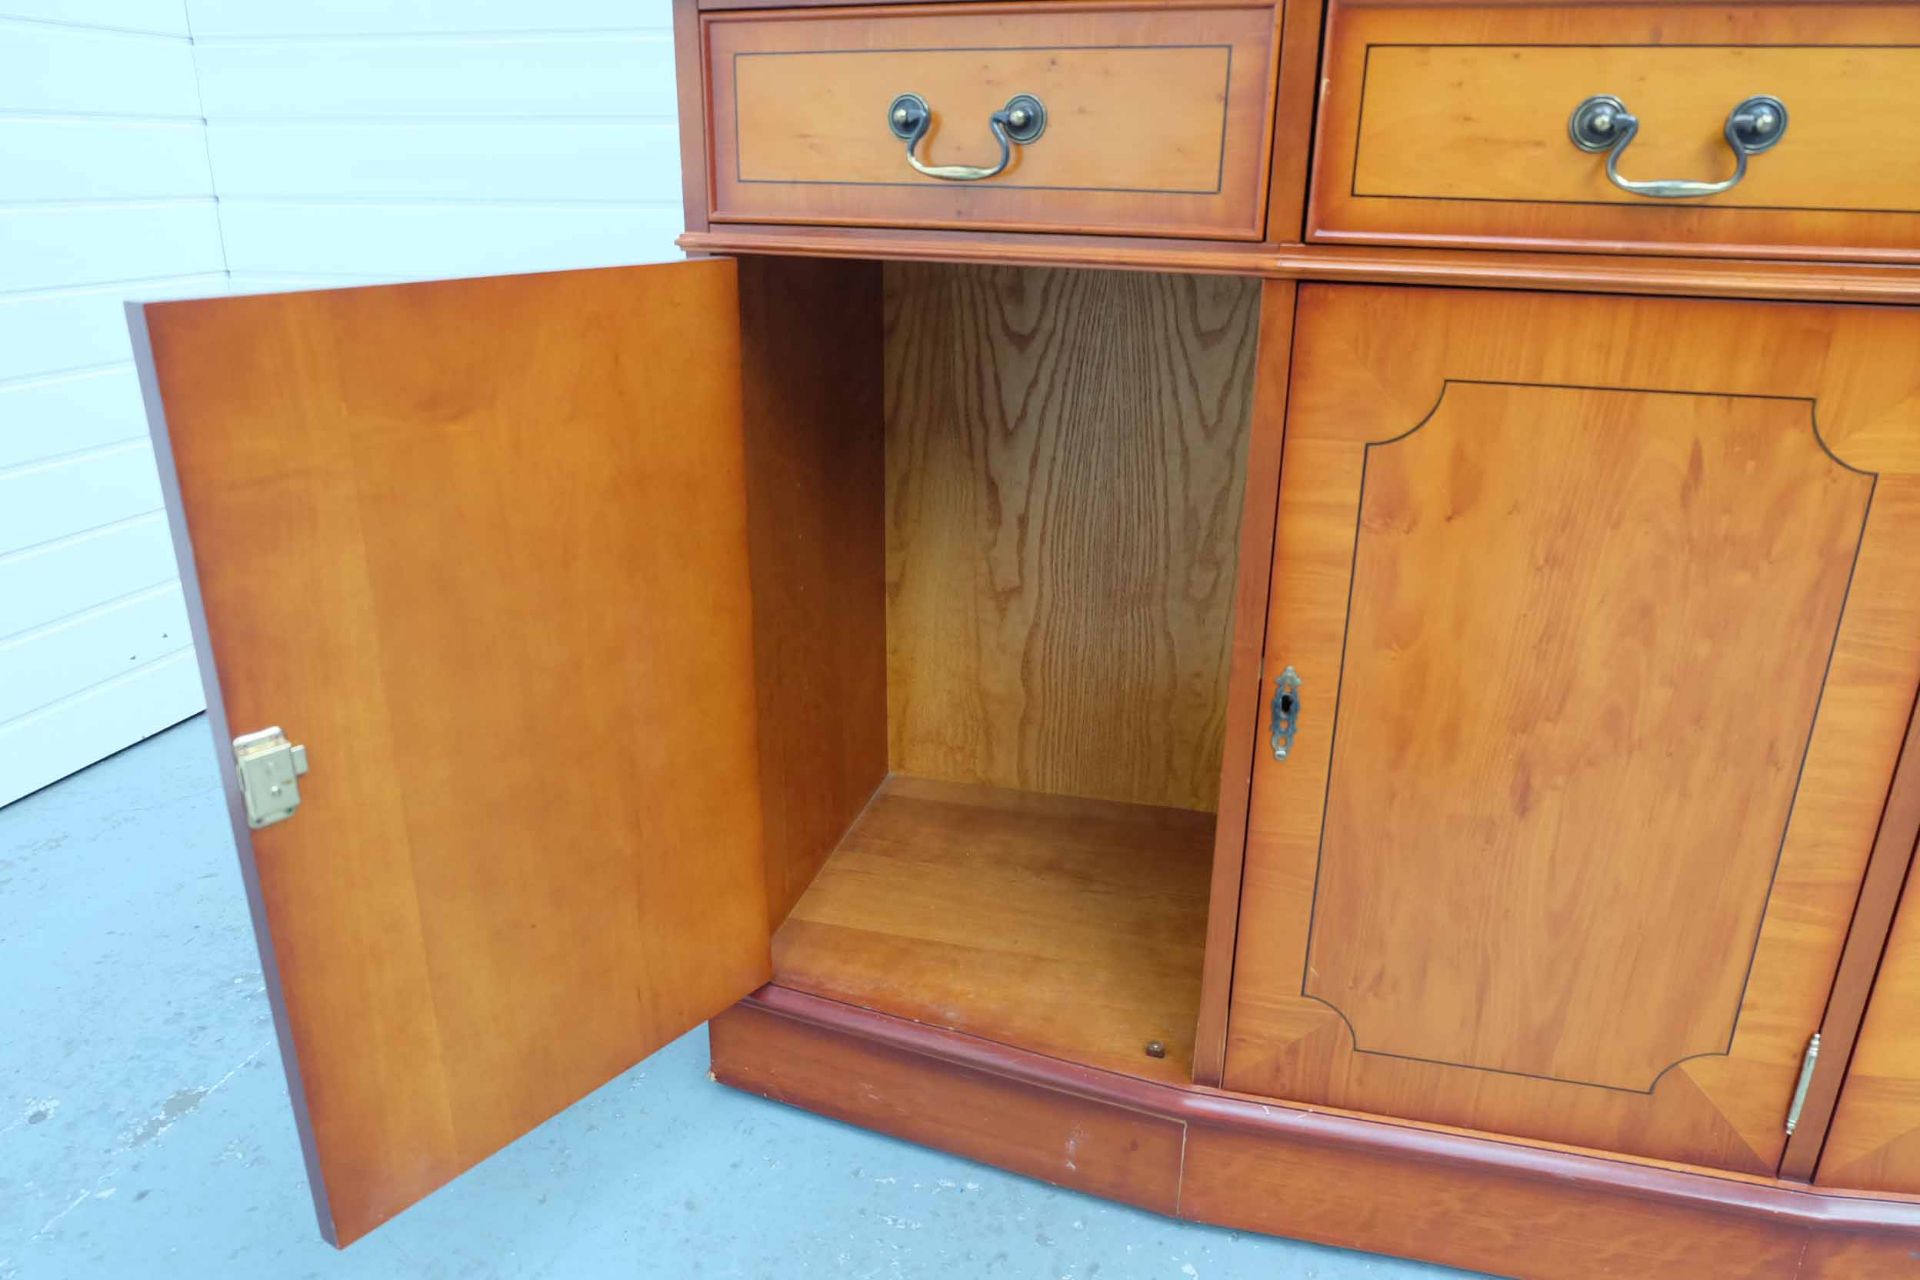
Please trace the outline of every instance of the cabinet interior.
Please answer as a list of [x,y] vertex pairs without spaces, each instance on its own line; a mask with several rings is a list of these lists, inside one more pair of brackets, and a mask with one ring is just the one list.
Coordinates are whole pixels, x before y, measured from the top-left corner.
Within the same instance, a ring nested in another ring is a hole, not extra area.
[[1043,1052],[1163,1079],[1189,1079],[1219,797],[1234,587],[1259,319],[1258,281],[1185,275],[924,264],[743,259],[739,267],[763,799],[776,980],[790,987]]

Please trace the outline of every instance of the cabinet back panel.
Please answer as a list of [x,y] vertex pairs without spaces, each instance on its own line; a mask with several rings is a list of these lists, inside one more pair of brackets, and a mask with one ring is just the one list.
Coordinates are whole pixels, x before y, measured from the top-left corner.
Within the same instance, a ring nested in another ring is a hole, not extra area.
[[1259,311],[1258,280],[1054,269],[963,267],[897,263],[885,268],[887,603],[890,764],[895,771],[955,781],[1202,810],[1217,807],[1236,553]]

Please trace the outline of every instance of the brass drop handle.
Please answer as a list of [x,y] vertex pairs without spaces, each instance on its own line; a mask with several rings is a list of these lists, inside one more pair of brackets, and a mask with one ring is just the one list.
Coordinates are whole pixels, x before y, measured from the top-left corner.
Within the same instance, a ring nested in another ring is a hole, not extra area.
[[1619,158],[1637,134],[1640,122],[1614,95],[1595,95],[1584,100],[1574,111],[1568,125],[1571,142],[1585,152],[1607,152],[1606,173],[1613,185],[1632,194],[1659,199],[1698,198],[1729,191],[1745,177],[1750,156],[1767,150],[1781,140],[1789,117],[1782,101],[1769,95],[1754,95],[1737,104],[1727,119],[1723,134],[1736,159],[1735,171],[1723,180],[1712,182],[1685,180],[1630,180],[1619,174]]
[[1285,761],[1290,754],[1299,722],[1301,708],[1300,693],[1302,681],[1294,667],[1288,665],[1277,679],[1271,705],[1271,750],[1276,761]]
[[904,93],[895,98],[888,109],[888,126],[897,137],[906,141],[906,158],[913,169],[927,177],[955,181],[976,181],[992,178],[1003,172],[1011,161],[1013,144],[1027,145],[1038,139],[1046,126],[1046,111],[1038,99],[1028,94],[1015,95],[1003,108],[989,115],[989,125],[999,144],[1000,152],[998,163],[990,168],[965,165],[934,166],[923,163],[916,154],[916,148],[931,127],[932,113],[925,99],[915,93]]

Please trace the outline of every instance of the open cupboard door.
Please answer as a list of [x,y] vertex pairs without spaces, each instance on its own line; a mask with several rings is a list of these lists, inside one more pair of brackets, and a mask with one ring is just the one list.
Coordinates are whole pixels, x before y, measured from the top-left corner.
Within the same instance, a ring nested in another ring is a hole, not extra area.
[[[131,313],[172,516],[263,959],[324,1231],[347,1243],[766,981],[770,970],[757,775],[735,265],[707,262],[133,306]],[[279,726],[287,745],[255,738],[239,768],[226,741]]]

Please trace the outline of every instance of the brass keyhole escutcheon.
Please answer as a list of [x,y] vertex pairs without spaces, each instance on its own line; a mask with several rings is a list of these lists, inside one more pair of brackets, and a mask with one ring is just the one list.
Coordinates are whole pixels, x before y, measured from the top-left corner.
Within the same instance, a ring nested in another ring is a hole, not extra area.
[[1285,761],[1290,755],[1295,735],[1299,727],[1301,678],[1296,670],[1289,664],[1276,680],[1275,690],[1271,706],[1270,729],[1272,754],[1276,761]]

